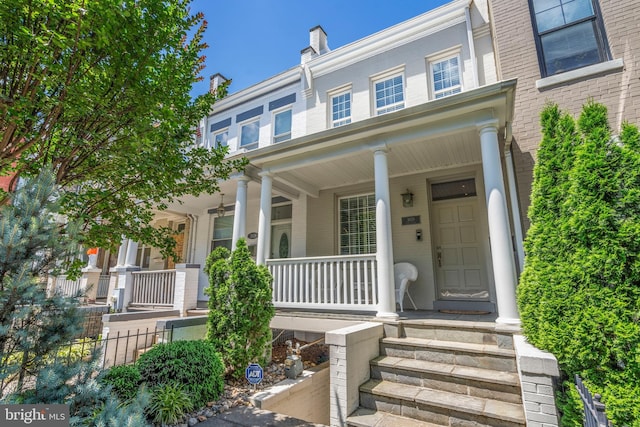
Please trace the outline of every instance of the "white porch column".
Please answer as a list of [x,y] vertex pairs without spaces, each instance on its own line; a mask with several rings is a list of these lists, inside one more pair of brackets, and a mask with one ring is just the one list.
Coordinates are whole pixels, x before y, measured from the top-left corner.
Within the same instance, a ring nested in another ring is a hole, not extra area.
[[258,265],[264,265],[270,246],[271,219],[272,197],[272,175],[267,172],[259,174],[262,178],[261,187],[261,194],[259,220],[257,250],[256,261]]
[[377,266],[377,273],[379,292],[379,300],[377,317],[397,318],[395,303],[395,293],[393,263],[392,234],[391,226],[389,180],[386,148],[382,149],[377,149],[374,153],[375,185],[376,209],[376,242],[377,250],[376,254]]
[[126,259],[125,266],[127,267],[131,267],[136,266],[136,259],[137,255],[138,243],[131,239],[129,239],[128,242],[126,253]]
[[125,265],[126,259],[126,253],[128,241],[128,239],[123,237],[121,244],[119,247],[117,259],[117,263],[116,267],[120,267]]
[[247,195],[247,185],[249,178],[245,176],[239,176],[237,180],[236,201],[235,205],[234,218],[232,242],[232,251],[235,250],[238,239],[246,236]]
[[478,124],[481,143],[482,162],[486,199],[492,261],[495,281],[496,294],[498,309],[498,316],[497,323],[519,324],[520,321],[516,303],[516,272],[506,200],[506,195],[504,186],[497,133],[497,121],[493,120]]

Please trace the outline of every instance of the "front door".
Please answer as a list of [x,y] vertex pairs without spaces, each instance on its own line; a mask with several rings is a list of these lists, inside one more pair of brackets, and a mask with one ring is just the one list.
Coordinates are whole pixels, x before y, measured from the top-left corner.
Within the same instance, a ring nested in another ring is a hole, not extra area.
[[281,224],[272,226],[271,241],[271,259],[284,258],[289,258],[291,255],[291,224]]
[[[441,198],[435,197],[441,189],[436,189],[432,186],[433,225],[435,265],[437,300],[470,301],[488,301],[490,296],[488,284],[486,263],[481,238],[481,223],[479,199],[475,193],[475,183],[473,179],[444,184],[454,184],[451,195]],[[473,186],[473,191],[464,192],[465,187]],[[463,191],[456,191],[455,186],[461,187]]]

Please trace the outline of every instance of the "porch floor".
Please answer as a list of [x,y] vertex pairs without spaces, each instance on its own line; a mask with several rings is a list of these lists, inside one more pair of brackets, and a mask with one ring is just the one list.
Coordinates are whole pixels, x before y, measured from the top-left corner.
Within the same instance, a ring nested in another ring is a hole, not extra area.
[[[443,312],[432,310],[406,310],[403,312],[397,312],[399,316],[397,320],[390,320],[390,322],[399,322],[429,320],[444,320],[455,321],[478,322],[489,322],[494,323],[498,316],[497,313],[456,312]],[[325,319],[347,320],[360,321],[377,321],[385,322],[389,319],[379,318],[373,311],[372,313],[353,311],[326,311],[322,312],[301,310],[297,309],[276,309],[276,316],[281,315],[292,317],[303,317]]]

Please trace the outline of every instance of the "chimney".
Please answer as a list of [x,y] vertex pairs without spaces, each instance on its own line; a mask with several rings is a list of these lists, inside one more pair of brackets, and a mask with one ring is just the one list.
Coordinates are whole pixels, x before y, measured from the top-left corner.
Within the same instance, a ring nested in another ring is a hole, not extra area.
[[310,29],[310,46],[314,49],[317,54],[322,55],[330,50],[327,43],[327,34],[320,25]]
[[228,81],[228,79],[223,76],[219,73],[216,73],[210,77],[210,85],[209,92],[213,94],[217,94],[218,87],[222,85]]

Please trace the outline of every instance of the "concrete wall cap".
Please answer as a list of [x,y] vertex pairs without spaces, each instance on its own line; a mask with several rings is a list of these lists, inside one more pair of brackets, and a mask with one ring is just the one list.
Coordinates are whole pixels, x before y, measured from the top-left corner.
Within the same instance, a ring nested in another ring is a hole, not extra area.
[[521,335],[514,335],[513,338],[519,369],[524,373],[542,374],[555,377],[559,376],[559,370],[557,360],[553,354],[539,349],[527,342],[525,337]]

